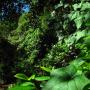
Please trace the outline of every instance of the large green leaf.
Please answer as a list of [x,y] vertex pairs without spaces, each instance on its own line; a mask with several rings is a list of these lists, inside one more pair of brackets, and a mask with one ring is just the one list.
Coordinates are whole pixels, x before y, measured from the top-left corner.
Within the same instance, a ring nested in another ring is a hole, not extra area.
[[78,73],[77,66],[79,65],[75,66],[73,65],[75,64],[71,65],[70,65],[66,67],[61,68],[54,70],[51,72],[51,76],[52,78],[47,82],[45,86],[42,90],[83,90],[83,87],[89,83],[90,82],[89,79],[87,79],[83,73]]
[[78,30],[81,26],[83,21],[82,22],[83,15],[81,16],[82,15],[79,16],[74,20],[77,28]]
[[71,45],[78,42],[78,41],[86,36],[87,32],[88,31],[84,30],[82,31],[78,31],[71,35],[69,35],[69,37],[65,39],[65,43],[68,45]]
[[90,3],[88,2],[84,3],[83,4],[81,10],[83,10],[90,9]]
[[77,41],[83,37],[85,37],[86,33],[86,30],[82,30],[84,31],[78,31],[74,34],[76,37],[76,41]]

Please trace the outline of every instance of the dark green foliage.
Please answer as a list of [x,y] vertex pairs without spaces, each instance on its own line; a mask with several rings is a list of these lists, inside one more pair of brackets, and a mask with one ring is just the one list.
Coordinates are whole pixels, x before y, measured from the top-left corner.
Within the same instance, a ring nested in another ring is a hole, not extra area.
[[4,37],[7,38],[11,31],[15,30],[17,26],[17,22],[13,21],[11,21],[11,22],[7,20],[2,20],[4,21],[0,21],[0,37]]
[[89,90],[90,86],[90,84],[88,84],[82,89],[85,90]]
[[[21,89],[26,87],[22,87],[22,83],[26,81],[27,81],[24,85],[29,86],[31,82],[36,85],[35,86],[35,90],[41,90],[41,86],[44,90],[68,90],[66,89],[73,90],[82,90],[85,86],[85,90],[87,88],[86,84],[87,85],[89,81],[90,77],[89,78],[90,72],[90,25],[89,21],[90,11],[90,4],[88,1],[82,0],[48,0],[50,1],[44,0],[46,1],[38,0],[26,0],[27,2],[31,4],[31,12],[29,13],[25,13],[21,15],[18,21],[18,25],[11,22],[6,25],[7,22],[1,22],[2,25],[0,27],[2,30],[0,33],[1,35],[6,37],[10,44],[16,47],[15,50],[15,58],[17,59],[14,59],[15,63],[8,60],[8,66],[10,63],[10,67],[11,75],[16,74],[15,77],[22,80],[20,80],[20,85],[15,87],[15,89],[19,88]],[[49,79],[48,74],[49,76],[49,72],[51,72],[51,78],[47,83],[45,86],[46,80],[48,80]],[[2,68],[6,64],[1,64],[0,67],[1,72],[2,72]],[[1,47],[0,50],[4,52],[4,45],[2,49]],[[73,61],[76,61],[76,63],[69,63]],[[7,59],[7,55],[5,54],[1,56],[5,57],[3,56],[5,55]],[[7,32],[4,32],[6,29],[7,28]],[[41,81],[45,81],[43,82],[41,84]],[[59,69],[55,69],[56,68],[61,68]],[[32,87],[31,85],[29,89]],[[11,56],[10,59],[11,61]],[[61,86],[66,86],[64,87]]]
[[[19,60],[18,61],[18,65],[17,63],[16,67],[23,69],[23,71],[27,72],[27,70],[24,70],[24,67],[25,69],[29,66],[30,68],[28,68],[29,71],[32,66],[33,69],[33,66],[31,65],[35,65],[35,68],[38,64],[40,59],[44,58],[45,54],[49,51],[50,48],[51,50],[52,45],[57,42],[57,36],[54,35],[56,35],[54,30],[51,30],[51,31],[47,29],[46,21],[46,17],[44,16],[40,16],[41,23],[40,21],[41,27],[36,28],[30,27],[31,23],[30,21],[29,23],[29,18],[31,17],[30,14],[25,14],[21,16],[19,20],[17,29],[12,32],[11,33],[8,38],[11,43],[18,46],[17,47],[18,56],[17,56]],[[33,72],[35,71],[32,71],[29,73]],[[52,35],[49,34],[53,33],[52,34]],[[43,29],[45,30],[42,30]]]

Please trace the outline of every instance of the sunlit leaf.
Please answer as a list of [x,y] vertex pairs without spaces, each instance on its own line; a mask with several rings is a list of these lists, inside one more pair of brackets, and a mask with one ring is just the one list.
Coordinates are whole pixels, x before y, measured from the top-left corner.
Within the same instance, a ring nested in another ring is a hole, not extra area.
[[51,78],[48,76],[43,76],[39,77],[36,77],[35,80],[40,81],[50,80],[49,79]]
[[15,77],[19,79],[26,80],[28,80],[28,78],[25,74],[19,73],[14,76]]
[[51,72],[52,69],[45,67],[41,66],[40,68],[45,71],[47,72]]

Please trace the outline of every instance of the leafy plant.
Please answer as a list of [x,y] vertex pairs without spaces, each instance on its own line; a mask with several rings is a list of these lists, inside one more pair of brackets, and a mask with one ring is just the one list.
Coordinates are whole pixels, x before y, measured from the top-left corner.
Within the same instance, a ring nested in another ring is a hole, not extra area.
[[[32,75],[29,77],[24,74],[20,73],[19,73],[15,75],[16,78],[20,80],[21,80],[25,81],[20,83],[21,84],[17,84],[9,89],[10,90],[17,90],[15,89],[23,90],[35,90],[36,87],[33,81],[39,81],[40,82],[45,81],[50,79],[50,77],[48,76],[37,76],[37,77],[34,75]],[[26,81],[27,81],[27,82],[26,83]],[[26,88],[27,89],[25,89],[25,88]]]
[[72,62],[69,66],[54,70],[51,72],[51,79],[47,82],[45,86],[42,90],[68,90],[66,89],[71,90],[78,90],[76,89],[81,90],[83,90],[83,87],[89,83],[90,83],[90,80],[87,78],[85,76],[80,69],[80,64],[81,66],[80,62],[81,63],[80,61],[79,64],[75,63],[73,64]]
[[24,74],[20,73],[19,73],[15,75],[16,78],[27,81],[35,80],[38,81],[44,81],[49,79],[50,77],[49,76],[45,76],[37,77],[34,75],[32,75],[29,77]]

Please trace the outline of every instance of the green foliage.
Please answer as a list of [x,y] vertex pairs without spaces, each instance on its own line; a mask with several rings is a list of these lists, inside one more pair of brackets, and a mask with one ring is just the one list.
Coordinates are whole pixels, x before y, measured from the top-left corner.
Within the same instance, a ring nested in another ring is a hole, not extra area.
[[[39,82],[46,81],[50,79],[50,76],[35,76],[35,75],[32,75],[29,77],[24,74],[21,73],[16,74],[15,77],[18,79],[21,80],[21,82],[18,85],[17,84],[9,89],[9,90],[16,90],[16,89],[24,90],[25,89],[25,90],[35,90],[36,89],[36,87],[33,81],[39,81]],[[22,80],[24,80],[22,81]],[[24,81],[24,82],[23,82]],[[27,82],[26,81],[27,81]],[[26,88],[26,89],[25,88]]]
[[49,79],[51,78],[48,76],[43,76],[39,77],[36,77],[35,80],[40,81],[50,80]]
[[75,63],[74,61],[74,65],[72,62],[69,66],[58,69],[53,70],[51,73],[51,79],[47,82],[45,86],[42,90],[68,90],[66,89],[71,90],[78,90],[76,89],[80,90],[83,90],[83,87],[89,83],[90,83],[90,80],[87,78],[85,76],[82,72],[82,70],[80,70],[80,66],[81,64],[80,63],[82,62]]
[[34,63],[34,61],[39,51],[39,48],[40,38],[43,34],[40,30],[39,28],[34,29],[29,27],[29,20],[28,22],[29,18],[29,15],[27,14],[25,14],[20,17],[17,29],[12,32],[9,36],[8,38],[11,43],[15,45],[17,45],[17,50],[18,54],[17,58],[18,56],[18,65],[16,65],[16,67],[21,68],[27,67],[25,63],[29,63],[29,65]]
[[27,86],[17,85],[7,90],[35,90],[35,87],[33,87],[29,85]]
[[88,48],[89,48],[90,44],[90,36],[87,36],[85,39],[85,43]]
[[50,62],[51,65],[55,63],[57,63],[63,60],[64,57],[68,50],[68,46],[64,44],[62,46],[61,42],[58,42],[57,44],[53,46],[51,50],[46,56],[43,60],[42,62],[43,66],[44,64],[48,65]]
[[28,78],[25,74],[19,73],[15,75],[16,78],[24,80],[28,80]]
[[44,71],[49,72],[51,72],[52,69],[45,67],[41,66],[40,68]]
[[[32,1],[25,0],[31,3],[31,12],[29,13],[22,14],[18,21],[18,26],[15,30],[11,31],[7,34],[9,42],[17,47],[16,53],[17,61],[15,61],[15,70],[12,71],[16,74],[15,76],[16,78],[21,80],[21,81],[20,85],[16,86],[10,90],[15,89],[19,90],[20,89],[25,90],[26,87],[30,86],[29,89],[34,87],[34,90],[38,88],[40,88],[40,83],[44,90],[72,90],[81,90],[88,87],[84,86],[89,83],[89,78],[90,72],[89,74],[90,68],[90,23],[88,22],[90,18],[89,19],[90,13],[90,4],[88,1],[82,0],[65,0],[48,0],[43,1],[41,0],[30,0]],[[4,23],[0,26],[2,30],[0,33],[6,35],[10,27]],[[45,89],[43,83],[42,84],[41,83],[42,81],[47,82],[45,81],[49,80],[45,86]],[[47,75],[51,72],[51,78]],[[74,60],[74,61],[77,61],[73,63],[69,63]],[[4,34],[4,32],[7,28],[8,30]],[[2,69],[3,65],[2,66],[1,64],[0,69]],[[54,69],[52,68],[60,68],[58,69],[52,70]],[[12,26],[14,26],[13,24],[12,22]],[[7,23],[10,24],[11,26],[11,23]],[[24,83],[21,82],[25,81],[24,82]]]
[[[19,20],[17,29],[11,32],[9,36],[8,35],[8,40],[13,44],[17,46],[17,50],[18,64],[15,66],[21,69],[23,69],[22,73],[23,71],[24,73],[28,71],[26,70],[31,70],[29,69],[34,66],[31,65],[35,64],[35,66],[37,66],[39,62],[38,63],[36,62],[40,59],[38,58],[41,53],[42,53],[42,56],[39,57],[42,58],[44,54],[43,53],[48,51],[46,51],[47,47],[49,49],[53,43],[54,38],[55,38],[57,37],[53,34],[55,34],[53,30],[49,30],[48,27],[47,22],[47,18],[49,18],[50,14],[49,16],[46,12],[44,15],[39,16],[39,22],[38,22],[40,26],[36,27],[33,28],[31,23],[33,23],[30,21],[34,20],[30,17],[32,17],[31,13],[27,14],[25,14],[21,16]],[[26,69],[24,71],[24,68],[28,66],[29,64],[30,68]],[[50,36],[50,39],[53,39],[49,41],[51,42],[47,41],[47,40]],[[34,72],[32,69],[30,73],[33,73]],[[43,50],[45,51],[41,52],[43,48],[45,49]],[[49,34],[53,33],[52,34],[52,35]]]
[[25,82],[20,85],[24,86],[28,86],[29,85],[34,86],[34,84],[30,82]]
[[16,78],[21,80],[30,81],[32,80],[41,81],[49,80],[51,78],[48,76],[41,76],[37,77],[34,75],[32,75],[29,77],[24,74],[20,73],[19,73],[15,75]]
[[[88,90],[89,88],[90,78],[89,74],[90,75],[90,51],[89,47],[90,45],[88,45],[89,43],[88,41],[90,40],[88,39],[89,37],[88,31],[79,31],[81,32],[77,32],[71,36],[70,35],[70,40],[68,39],[64,39],[66,40],[64,41],[69,43],[66,44],[72,43],[70,45],[74,44],[76,45],[76,49],[77,47],[81,49],[80,54],[82,55],[78,56],[82,59],[76,59],[74,62],[70,63],[70,65],[66,67],[63,67],[59,69],[53,70],[51,73],[51,79],[48,81],[43,89],[44,90],[50,90],[48,89],[57,90],[68,90],[66,89],[71,90],[77,90],[78,87],[78,90]],[[81,53],[84,51],[84,54]],[[74,38],[72,41],[73,36]],[[73,41],[74,39],[74,43]],[[71,41],[69,42],[67,41]],[[56,83],[57,81],[57,85]],[[63,87],[64,86],[66,87]]]
[[[80,3],[77,3],[73,5],[74,12],[73,10],[69,15],[69,17],[72,21],[73,19],[77,27],[77,29],[81,28],[81,25],[85,22],[87,22],[85,21],[89,19],[90,9],[90,3],[88,2],[81,1]],[[79,12],[78,10],[79,8]],[[86,11],[85,12],[85,10],[86,10]],[[86,12],[88,13],[85,13]]]

